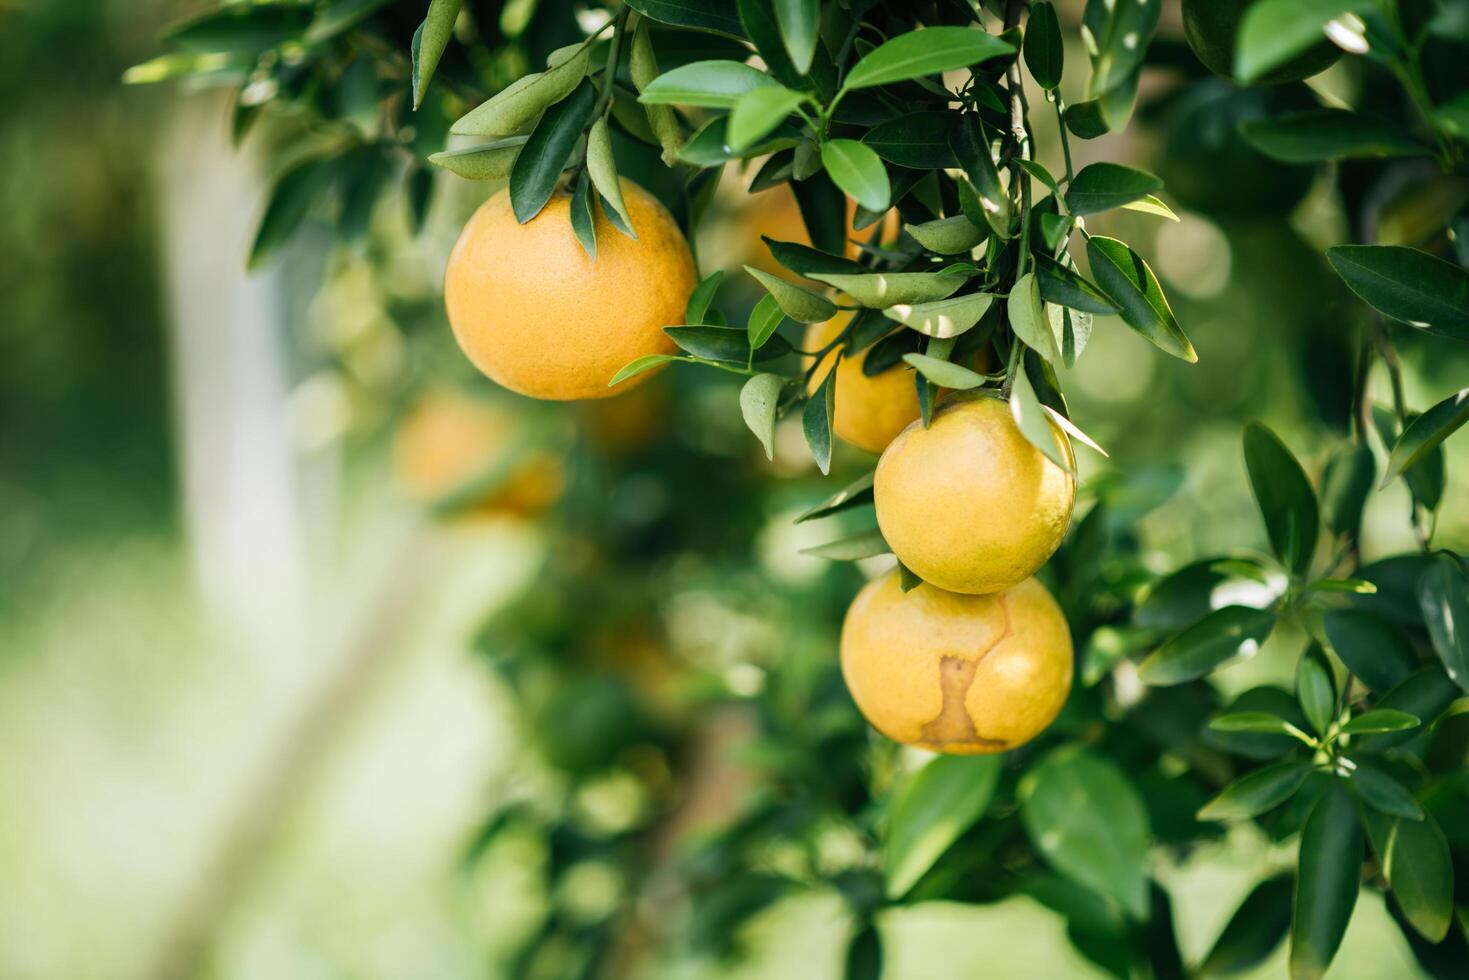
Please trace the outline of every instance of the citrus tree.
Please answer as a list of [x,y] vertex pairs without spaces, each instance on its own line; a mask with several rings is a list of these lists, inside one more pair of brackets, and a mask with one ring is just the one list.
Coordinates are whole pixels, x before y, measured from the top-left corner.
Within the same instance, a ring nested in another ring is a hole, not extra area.
[[[1462,901],[1467,729],[1456,708],[1469,686],[1469,569],[1435,538],[1437,515],[1465,492],[1445,485],[1442,443],[1469,419],[1469,388],[1431,406],[1407,404],[1397,349],[1420,333],[1469,342],[1469,7],[1454,0],[1183,1],[1186,44],[1151,43],[1163,11],[1156,2],[877,2],[873,0],[635,0],[587,10],[553,2],[283,1],[227,4],[171,31],[175,51],[133,70],[134,81],[213,73],[239,86],[235,132],[275,109],[282,160],[251,255],[261,263],[327,204],[348,241],[366,234],[380,199],[400,201],[420,226],[443,171],[494,186],[449,256],[443,297],[454,338],[474,367],[504,388],[542,400],[616,399],[602,409],[538,408],[543,427],[511,454],[455,441],[421,495],[449,514],[493,501],[560,502],[543,580],[486,626],[484,648],[521,704],[539,757],[559,780],[491,815],[472,852],[522,832],[543,842],[549,891],[604,874],[622,899],[559,903],[524,942],[516,975],[616,975],[674,948],[727,952],[750,914],[800,889],[837,888],[851,909],[848,976],[881,975],[883,910],[937,898],[981,904],[1024,893],[1062,914],[1077,952],[1117,977],[1243,972],[1288,940],[1291,976],[1320,977],[1334,959],[1361,889],[1381,891],[1424,972],[1447,978],[1469,970]],[[1112,470],[1061,386],[1097,330],[1133,330],[1188,371],[1207,371],[1144,254],[1102,230],[1120,210],[1176,222],[1166,200],[1279,216],[1315,181],[1339,201],[1348,223],[1323,258],[1353,297],[1325,349],[1340,349],[1346,426],[1330,445],[1290,447],[1258,421],[1243,429],[1243,460],[1271,552],[1207,555],[1162,576],[1146,562],[1135,525],[1177,489],[1176,475]],[[894,555],[893,569],[864,584],[849,570],[811,581],[774,581],[752,546],[764,495],[784,492],[756,457],[699,457],[657,431],[685,410],[710,430],[738,417],[769,461],[790,418],[831,488],[798,518],[835,529],[812,553],[841,563]],[[1155,868],[1244,820],[1291,849],[1295,866],[1251,891],[1201,962],[1185,962]],[[765,239],[774,266],[701,276],[689,242],[723,181],[742,173],[749,194],[793,193],[804,240]],[[1132,123],[1146,71],[1174,72],[1183,86],[1143,108],[1213,132],[1215,157],[1181,146],[1152,173],[1103,159],[1075,166],[1072,149]],[[769,650],[760,682],[677,656],[681,621],[662,599],[695,579],[748,615],[722,624],[720,642]],[[1225,700],[1210,675],[1257,653],[1273,633],[1296,637],[1293,687],[1259,686]],[[1413,552],[1364,554],[1362,512],[1374,491],[1401,479],[1409,489]],[[619,509],[617,487],[649,479],[674,494],[655,524]],[[632,445],[607,435],[622,401],[651,424]],[[1359,96],[1300,83],[1344,60]],[[640,900],[687,899],[687,915],[661,920]],[[724,769],[707,748],[732,737],[746,764]],[[625,393],[672,367],[674,394]],[[687,840],[688,812],[717,816],[715,834]],[[1092,472],[1078,509],[1078,454]],[[939,753],[917,765],[900,743]]]

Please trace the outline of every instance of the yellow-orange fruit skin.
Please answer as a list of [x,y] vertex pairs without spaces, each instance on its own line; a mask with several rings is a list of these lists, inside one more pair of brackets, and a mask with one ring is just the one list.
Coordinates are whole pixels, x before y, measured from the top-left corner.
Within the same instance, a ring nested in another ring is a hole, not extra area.
[[680,229],[659,202],[636,184],[621,182],[636,241],[616,230],[598,210],[596,217],[596,258],[589,257],[575,238],[569,222],[570,195],[557,194],[534,219],[523,225],[516,222],[507,192],[497,192],[478,209],[463,230],[449,258],[445,276],[445,303],[455,338],[472,363],[495,382],[521,394],[552,401],[603,398],[628,390],[652,376],[648,371],[610,389],[608,384],[619,369],[640,356],[674,352],[675,346],[661,328],[682,323],[686,301],[697,280],[693,257]]
[[[934,411],[929,429],[916,422],[902,431],[884,451],[875,472],[874,495],[877,522],[898,560],[927,582],[948,591],[971,594],[997,593],[1033,575],[1057,549],[1068,527],[1075,500],[1075,479],[1029,443],[1019,430],[1005,402],[987,395],[953,397]],[[1053,424],[1053,432],[1071,459],[1069,441]]]
[[987,595],[957,595],[924,583],[903,594],[896,569],[866,584],[848,610],[841,633],[841,666],[847,686],[861,712],[876,729],[897,742],[939,752],[969,755],[1002,752],[1033,739],[1053,721],[1067,698],[1072,683],[1073,651],[1069,628],[1053,597],[1038,581],[1029,578],[1004,591]]
[[[872,376],[865,375],[862,368],[870,349],[854,357],[841,358],[837,366],[833,429],[837,436],[853,446],[875,454],[880,454],[900,432],[920,416],[914,370],[903,364]],[[820,350],[837,337],[852,315],[844,312],[827,321],[808,325],[804,340],[804,348],[809,351]],[[830,372],[839,352],[835,348],[824,356],[808,385],[808,391],[814,392]]]

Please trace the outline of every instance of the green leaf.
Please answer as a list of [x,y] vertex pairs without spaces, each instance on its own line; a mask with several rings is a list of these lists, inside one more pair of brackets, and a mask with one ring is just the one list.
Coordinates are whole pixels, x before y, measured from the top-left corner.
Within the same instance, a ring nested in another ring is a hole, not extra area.
[[1054,89],[1059,85],[1063,75],[1064,59],[1064,47],[1059,22],[1053,5],[1047,0],[1039,0],[1031,5],[1023,43],[1023,54],[1026,66],[1032,77],[1041,88]]
[[1370,6],[1372,0],[1260,0],[1250,7],[1240,23],[1234,61],[1234,75],[1242,82],[1252,82],[1323,40],[1323,29],[1328,22],[1346,13],[1360,11]]
[[1424,819],[1424,812],[1408,789],[1404,786],[1386,769],[1369,758],[1357,757],[1352,760],[1356,767],[1351,772],[1350,783],[1357,794],[1367,805],[1387,815],[1415,821]]
[[1135,201],[1122,205],[1122,209],[1152,215],[1176,222],[1181,220],[1163,201],[1154,195],[1148,194]]
[[778,241],[762,235],[763,240],[777,263],[789,270],[806,278],[815,278],[822,275],[863,276],[867,271],[865,267],[851,260],[798,243]]
[[570,206],[570,221],[574,235],[590,259],[595,260],[596,248],[595,219],[594,207],[590,191],[590,177],[584,170],[578,178]]
[[671,104],[712,108],[733,109],[744,95],[761,86],[777,86],[776,81],[760,70],[735,61],[711,60],[690,63],[659,75],[642,90],[639,100],[646,104]]
[[637,237],[631,226],[631,219],[624,202],[611,141],[609,128],[604,116],[594,123],[588,135],[586,154],[586,167],[593,183],[604,201],[611,205],[611,210],[621,219],[619,225],[633,240]]
[[597,91],[589,81],[583,80],[573,94],[547,109],[518,156],[510,174],[509,193],[512,207],[518,222],[524,224],[535,217],[554,194],[562,172],[592,115]]
[[1028,271],[1014,283],[1008,296],[1006,309],[1009,323],[1016,337],[1029,348],[1035,351],[1048,362],[1054,364],[1060,358],[1054,334],[1042,308],[1038,284],[1034,273]]
[[288,240],[304,221],[314,204],[330,190],[335,174],[334,162],[330,160],[314,158],[299,164],[284,173],[271,190],[269,200],[254,239],[248,261],[249,268],[255,269]]
[[1408,713],[1391,709],[1377,709],[1367,711],[1352,718],[1342,729],[1342,733],[1347,735],[1385,732],[1407,731],[1419,727],[1421,723],[1420,719]]
[[798,322],[805,323],[824,322],[837,314],[837,307],[825,297],[784,280],[779,277],[747,265],[744,269],[764,287],[773,301],[785,315]]
[[836,369],[828,371],[825,378],[817,390],[809,399],[803,411],[802,421],[803,433],[814,459],[823,475],[829,474],[832,445]]
[[1145,864],[1149,840],[1148,816],[1140,796],[1123,771],[1108,760],[1073,744],[1053,750],[1030,768],[1018,786],[1022,822],[1032,844],[1057,871],[1080,884],[1118,901],[1136,920],[1146,918],[1148,908],[1148,882]]
[[[1404,470],[1402,476],[1408,487],[1413,501],[1431,511],[1435,510],[1441,501],[1445,487],[1445,465],[1443,447],[1439,446],[1428,451],[1416,466]],[[1373,405],[1371,411],[1372,422],[1384,446],[1395,445],[1402,436],[1396,414],[1393,410],[1381,405]],[[1404,414],[1409,425],[1418,417],[1416,413],[1409,411]]]
[[956,166],[956,161],[949,142],[955,123],[955,115],[950,112],[921,111],[902,114],[871,127],[862,138],[862,142],[871,148],[882,158],[900,166],[923,170],[942,169]]
[[1323,618],[1324,631],[1333,650],[1342,662],[1374,692],[1383,693],[1405,680],[1417,667],[1417,658],[1407,637],[1394,625],[1370,612],[1347,609],[1334,609],[1326,612]]
[[860,59],[847,74],[841,89],[848,91],[899,82],[975,65],[992,58],[1015,53],[1014,46],[982,31],[961,27],[938,26],[902,34],[882,44]]
[[1118,313],[1120,309],[1102,293],[1099,288],[1073,270],[1048,256],[1039,253],[1034,256],[1035,262],[1035,274],[1041,298],[1047,302],[1091,314],[1110,315]]
[[774,296],[767,295],[757,302],[750,315],[747,324],[747,333],[751,349],[758,351],[768,342],[784,319],[784,313]]
[[1123,321],[1163,351],[1191,363],[1197,361],[1197,354],[1178,324],[1155,276],[1144,260],[1123,243],[1115,239],[1094,236],[1087,239],[1087,250],[1093,276],[1103,292],[1120,308],[1119,314]]
[[1320,980],[1340,945],[1357,898],[1363,854],[1362,833],[1354,805],[1340,784],[1334,784],[1316,804],[1307,818],[1301,836],[1291,937],[1290,966],[1292,980]]
[[1328,529],[1338,535],[1355,535],[1359,530],[1366,501],[1371,492],[1375,473],[1375,462],[1371,449],[1363,443],[1357,443],[1335,454],[1328,462],[1323,473],[1321,491],[1323,521]]
[[1052,422],[1037,397],[1025,366],[1022,362],[1017,364],[1009,398],[1009,405],[1012,417],[1024,437],[1050,460],[1068,473],[1075,474],[1075,463],[1063,437],[1059,437]]
[[1454,559],[1446,555],[1439,555],[1420,579],[1418,596],[1425,623],[1433,646],[1449,678],[1465,690],[1469,692],[1469,579]]
[[628,0],[628,6],[654,21],[678,27],[714,32],[738,39],[744,39],[744,33],[733,3],[728,0]]
[[1330,667],[1319,647],[1313,645],[1307,649],[1298,662],[1296,676],[1296,693],[1303,712],[1314,731],[1319,735],[1324,735],[1337,714],[1337,693]]
[[1245,140],[1265,155],[1284,163],[1301,164],[1343,159],[1376,158],[1424,155],[1429,151],[1394,124],[1341,109],[1321,108],[1302,112],[1242,121],[1239,129]]
[[[1430,665],[1420,669],[1397,685],[1377,701],[1375,707],[1381,709],[1388,708],[1405,712],[1430,722],[1438,717],[1462,692],[1438,665]],[[1381,751],[1412,741],[1418,733],[1413,731],[1364,735],[1357,740],[1356,747],[1370,751]]]
[[861,532],[834,541],[811,547],[801,549],[799,553],[832,560],[847,561],[856,561],[891,553],[891,550],[879,530],[875,529]]
[[1088,89],[1088,96],[1094,98],[1128,85],[1135,77],[1141,66],[1161,12],[1161,4],[1147,0],[1091,0],[1086,7],[1082,27],[1084,35],[1090,35],[1088,47],[1092,54],[1092,75]]
[[765,450],[768,459],[773,459],[774,434],[777,409],[781,392],[785,384],[785,379],[777,375],[762,372],[750,378],[741,389],[739,401],[744,423],[760,441]]
[[809,73],[819,36],[820,6],[819,0],[774,0],[773,7],[781,35],[795,71],[802,75]]
[[977,324],[991,304],[993,297],[986,293],[973,293],[941,300],[918,304],[897,304],[882,310],[884,316],[930,337],[945,339],[960,336]]
[[1273,551],[1286,567],[1296,573],[1304,573],[1313,556],[1319,532],[1319,512],[1314,492],[1304,471],[1286,446],[1270,429],[1257,421],[1246,425],[1243,439],[1245,460],[1252,489],[1266,526]]
[[1285,761],[1262,767],[1234,781],[1200,810],[1197,816],[1199,820],[1233,821],[1247,819],[1269,811],[1283,803],[1298,791],[1312,770],[1310,761]]
[[1002,757],[941,755],[930,761],[907,782],[893,800],[885,843],[886,894],[891,901],[901,899],[958,838],[983,815],[994,795],[1002,768]]
[[1263,882],[1254,889],[1235,912],[1199,968],[1199,975],[1214,976],[1242,973],[1258,965],[1271,955],[1285,936],[1290,926],[1293,885],[1290,874],[1282,874]]
[[1394,899],[1414,929],[1431,943],[1443,942],[1453,921],[1453,862],[1448,843],[1440,826],[1430,813],[1420,820],[1396,819],[1369,812],[1364,815],[1369,838],[1376,853]]
[[808,277],[835,287],[848,295],[862,306],[878,309],[904,304],[926,303],[946,298],[958,290],[972,274],[973,267],[960,265],[933,273],[885,273],[835,274],[816,272],[807,273]]
[[[697,357],[724,362],[746,364],[752,357],[747,330],[734,327],[690,325],[667,326],[663,330],[680,348]],[[760,361],[776,359],[790,352],[790,344],[778,335],[773,335],[760,350],[753,352],[753,360]]]
[[1392,448],[1384,475],[1378,489],[1385,487],[1400,474],[1421,461],[1447,438],[1469,421],[1469,387],[1459,391],[1431,407],[1408,425]]
[[614,387],[621,382],[651,369],[670,362],[688,360],[677,355],[661,354],[641,356],[630,362],[617,372],[609,382],[607,387]]
[[[1176,630],[1192,624],[1210,611],[1229,605],[1246,605],[1257,608],[1267,607],[1278,598],[1284,584],[1277,588],[1257,582],[1257,575],[1241,576],[1231,568],[1221,568],[1218,559],[1206,559],[1185,566],[1151,585],[1134,611],[1133,619],[1138,625],[1161,630]],[[1262,572],[1257,566],[1251,571]]]
[[1262,711],[1227,712],[1210,720],[1209,728],[1223,732],[1246,732],[1272,734],[1285,734],[1294,737],[1297,730],[1289,721],[1277,715]]
[[836,493],[801,514],[794,522],[799,523],[828,516],[872,501],[875,471],[870,471]]
[[1036,161],[1017,158],[1012,161],[1012,163],[1043,184],[1050,190],[1052,194],[1060,197],[1061,193],[1058,182],[1043,165]]
[[430,81],[452,34],[460,9],[460,0],[430,0],[426,17],[414,35],[411,52],[413,65],[412,88],[412,103],[415,110],[419,108]]
[[950,135],[951,150],[966,174],[977,197],[980,215],[998,238],[1007,239],[1011,237],[1012,208],[1010,200],[1001,182],[988,137],[976,113],[964,113]]
[[523,77],[459,119],[452,125],[451,132],[458,135],[491,136],[508,136],[518,133],[544,110],[569,96],[586,76],[590,46],[572,45],[552,53],[548,70]]
[[977,227],[965,216],[961,214],[952,217],[942,218],[917,224],[905,225],[906,231],[927,250],[944,255],[967,254],[985,240],[987,233],[984,229]]
[[1275,612],[1241,606],[1226,606],[1210,613],[1182,633],[1166,642],[1139,665],[1139,678],[1146,684],[1163,686],[1182,683],[1204,676],[1227,661],[1252,658],[1271,631],[1275,622]]
[[860,142],[848,139],[832,139],[821,144],[821,161],[828,174],[840,189],[865,209],[875,212],[885,211],[890,205],[891,188],[887,174],[881,160],[873,150]]
[[740,96],[730,114],[726,133],[730,148],[737,152],[745,150],[770,133],[806,99],[804,95],[776,84],[758,86]]
[[311,15],[310,7],[295,3],[258,2],[225,5],[191,18],[171,27],[164,32],[164,40],[193,53],[258,55],[262,51],[298,38],[307,26]]
[[1066,127],[1074,135],[1082,139],[1095,139],[1110,131],[1107,122],[1102,116],[1100,103],[1097,99],[1068,105],[1064,115]]
[[1413,248],[1387,245],[1339,245],[1326,250],[1329,262],[1354,293],[1383,314],[1425,331],[1469,342],[1469,273],[1455,265]]
[[514,136],[475,146],[431,154],[428,159],[432,163],[466,179],[477,180],[502,180],[508,177],[521,148],[528,140],[528,136]]
[[685,322],[691,325],[708,324],[706,316],[723,278],[724,274],[722,270],[716,270],[701,281],[690,294],[685,311]]
[[1108,162],[1098,162],[1083,167],[1071,181],[1065,195],[1067,207],[1072,214],[1082,216],[1123,206],[1160,190],[1164,184],[1154,174]]
[[903,355],[903,360],[918,371],[925,379],[939,386],[955,390],[967,390],[979,387],[986,383],[986,377],[960,365],[954,364],[946,360],[924,354],[911,353]]

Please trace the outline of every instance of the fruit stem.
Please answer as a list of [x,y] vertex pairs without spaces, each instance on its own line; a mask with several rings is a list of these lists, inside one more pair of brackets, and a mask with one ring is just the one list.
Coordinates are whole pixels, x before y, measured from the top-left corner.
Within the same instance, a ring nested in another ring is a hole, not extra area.
[[1064,118],[1064,104],[1059,88],[1051,90],[1052,102],[1056,113],[1059,135],[1065,163],[1066,178],[1068,185],[1073,179],[1073,166],[1068,133]]

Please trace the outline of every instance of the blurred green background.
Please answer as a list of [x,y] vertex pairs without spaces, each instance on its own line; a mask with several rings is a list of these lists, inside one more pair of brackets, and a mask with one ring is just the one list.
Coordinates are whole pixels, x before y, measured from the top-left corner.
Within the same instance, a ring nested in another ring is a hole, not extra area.
[[[0,918],[0,977],[57,980],[124,977],[379,978],[499,976],[551,907],[616,908],[619,885],[588,868],[569,894],[544,894],[545,839],[513,832],[473,850],[487,814],[521,798],[615,813],[641,805],[612,782],[583,799],[544,791],[556,778],[526,745],[536,723],[474,652],[485,618],[533,618],[576,619],[575,595],[554,594],[576,575],[625,573],[578,552],[578,542],[616,538],[612,554],[639,557],[626,611],[597,617],[652,629],[682,671],[683,709],[736,720],[708,727],[739,742],[740,717],[783,656],[831,664],[840,612],[856,575],[795,554],[816,536],[790,517],[834,487],[815,479],[792,430],[772,466],[760,465],[722,378],[666,376],[624,412],[499,401],[514,427],[566,457],[566,494],[550,517],[433,525],[393,478],[392,430],[430,382],[470,381],[443,328],[437,282],[449,244],[485,189],[444,178],[425,232],[412,238],[399,211],[384,207],[366,244],[338,246],[328,225],[313,226],[270,266],[247,276],[243,258],[259,212],[270,132],[230,147],[227,97],[210,87],[122,87],[123,70],[158,53],[157,30],[192,7],[158,0],[0,0],[0,203]],[[1179,466],[1183,485],[1142,527],[1150,562],[1160,570],[1209,551],[1264,548],[1238,449],[1242,421],[1263,418],[1316,470],[1345,426],[1352,338],[1345,299],[1312,246],[1342,239],[1346,217],[1315,176],[1230,158],[1230,194],[1217,194],[1232,113],[1252,110],[1221,82],[1170,92],[1164,78],[1131,134],[1079,145],[1080,159],[1131,159],[1165,177],[1180,224],[1128,213],[1126,235],[1164,277],[1201,356],[1195,368],[1168,361],[1129,331],[1100,322],[1087,357],[1066,381],[1076,415],[1113,457],[1084,459],[1086,470]],[[1026,898],[988,907],[926,902],[883,920],[891,978],[1091,976],[1064,941],[1064,921]],[[816,892],[775,903],[745,925],[732,958],[679,944],[633,971],[652,976],[836,976],[849,925],[836,895]],[[1173,893],[1185,954],[1200,956],[1253,882],[1289,861],[1260,837],[1238,832],[1158,874]],[[1415,969],[1375,895],[1365,893],[1331,977],[1409,977]],[[704,270],[745,260],[756,231],[778,226],[781,208],[725,194],[699,241]],[[1431,405],[1462,383],[1465,354],[1416,332],[1402,338],[1409,404]],[[1469,443],[1451,440],[1438,543],[1463,551],[1469,540]],[[1371,499],[1365,540],[1368,557],[1412,547],[1402,481]],[[727,745],[712,737],[708,759],[722,790],[691,822],[716,826],[737,811],[742,785]],[[1223,676],[1237,690],[1284,672],[1269,650]],[[1259,975],[1283,976],[1283,950]],[[1319,84],[1351,86],[1343,70]],[[1162,36],[1179,36],[1171,7]]]

